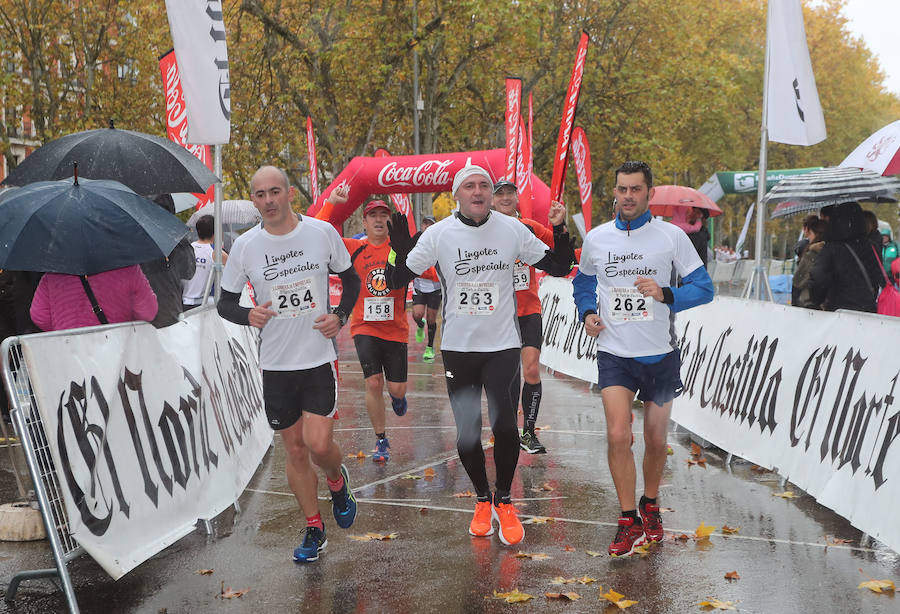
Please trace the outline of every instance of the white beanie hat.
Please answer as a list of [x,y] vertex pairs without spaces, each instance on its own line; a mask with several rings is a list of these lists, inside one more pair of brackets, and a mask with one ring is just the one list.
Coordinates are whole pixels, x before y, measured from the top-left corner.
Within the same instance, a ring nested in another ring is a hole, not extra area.
[[483,168],[477,165],[471,164],[471,159],[469,159],[468,163],[461,169],[455,175],[452,186],[452,194],[454,195],[463,182],[469,177],[473,175],[482,175],[486,177],[493,187],[493,181],[487,171]]

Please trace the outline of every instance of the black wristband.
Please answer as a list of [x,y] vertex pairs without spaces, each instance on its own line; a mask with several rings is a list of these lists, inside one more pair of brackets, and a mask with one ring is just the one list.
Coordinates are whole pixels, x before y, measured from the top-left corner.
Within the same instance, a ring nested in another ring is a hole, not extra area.
[[587,309],[582,315],[580,319],[580,320],[583,324],[585,321],[587,316],[591,314],[597,314],[596,310],[591,309]]
[[674,303],[674,295],[670,287],[662,287],[663,301],[661,301],[665,304],[670,304]]
[[333,308],[331,313],[339,317],[340,325],[342,328],[346,323],[349,316],[344,310],[339,307]]

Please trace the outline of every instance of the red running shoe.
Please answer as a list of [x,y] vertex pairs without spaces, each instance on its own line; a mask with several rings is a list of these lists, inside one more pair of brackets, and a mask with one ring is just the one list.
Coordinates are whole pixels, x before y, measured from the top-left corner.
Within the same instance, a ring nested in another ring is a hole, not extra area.
[[618,520],[618,529],[615,537],[608,550],[609,554],[614,557],[625,556],[631,555],[634,551],[635,547],[642,545],[647,541],[642,526],[635,523],[634,519],[627,517],[620,517]]
[[661,542],[663,538],[664,534],[659,508],[657,504],[648,503],[644,505],[639,505],[639,512],[643,522],[644,533],[648,542]]

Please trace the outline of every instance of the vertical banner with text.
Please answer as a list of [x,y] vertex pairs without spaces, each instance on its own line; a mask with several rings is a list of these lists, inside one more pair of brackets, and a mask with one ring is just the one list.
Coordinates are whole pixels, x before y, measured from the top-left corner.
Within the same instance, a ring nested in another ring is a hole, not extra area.
[[515,182],[517,187],[519,200],[519,210],[522,217],[532,219],[533,215],[533,186],[529,170],[532,166],[533,162],[531,158],[532,149],[524,121],[520,116],[519,120],[517,164]]
[[315,139],[313,123],[311,117],[307,115],[306,124],[306,132],[310,180],[310,184],[311,202],[315,203],[318,201],[320,194],[318,182],[318,174]]
[[580,126],[574,129],[571,144],[571,153],[576,173],[580,196],[583,217],[585,228],[585,233],[591,230],[592,204],[591,200],[592,190],[592,181],[589,145],[585,131]]
[[505,169],[504,178],[514,182],[517,174],[517,161],[519,149],[518,138],[520,130],[520,115],[522,82],[520,78],[507,77],[505,81],[506,85],[506,101],[505,122],[506,144]]
[[569,143],[574,126],[576,110],[583,77],[589,40],[589,36],[586,32],[582,32],[577,50],[572,73],[566,95],[555,154],[550,189],[550,195],[551,201],[561,201],[565,182],[569,150]]
[[[159,57],[159,63],[163,81],[166,105],[166,125],[167,137],[172,141],[181,145],[199,159],[212,171],[213,165],[210,145],[200,144],[190,144],[187,140],[188,127],[186,106],[176,57],[174,49]],[[194,207],[199,208],[214,200],[215,185],[212,185],[205,194],[194,194],[199,199]]]
[[165,0],[171,34],[179,66],[186,107],[188,128],[187,141],[191,143],[217,145],[228,143],[230,136],[230,122],[231,108],[229,67],[222,4],[220,0]]

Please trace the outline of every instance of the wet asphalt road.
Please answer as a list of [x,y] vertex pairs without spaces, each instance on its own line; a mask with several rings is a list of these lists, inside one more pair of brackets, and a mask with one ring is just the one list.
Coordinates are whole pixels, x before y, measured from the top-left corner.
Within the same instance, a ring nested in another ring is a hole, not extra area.
[[[607,467],[604,423],[599,395],[577,380],[545,373],[540,436],[550,453],[533,457],[522,453],[512,495],[524,519],[550,519],[527,525],[524,543],[509,548],[496,538],[473,538],[466,533],[475,499],[455,496],[472,488],[455,452],[455,434],[440,362],[422,363],[420,344],[410,343],[409,414],[399,419],[388,410],[388,435],[392,448],[391,461],[382,466],[369,459],[345,458],[361,508],[355,525],[345,532],[334,525],[328,501],[320,504],[328,532],[329,545],[318,562],[299,566],[290,560],[303,519],[286,484],[283,452],[277,439],[240,501],[240,514],[229,509],[213,522],[213,536],[199,529],[114,583],[86,556],[69,565],[82,612],[316,612],[437,612],[444,614],[475,612],[613,612],[619,609],[598,597],[610,588],[637,602],[628,612],[700,612],[699,602],[712,598],[733,602],[739,612],[767,613],[812,612],[900,612],[900,602],[893,595],[878,595],[856,587],[867,578],[900,580],[900,556],[865,538],[845,521],[771,473],[758,473],[738,459],[729,468],[721,451],[705,450],[706,466],[689,466],[690,434],[674,431],[670,437],[674,454],[668,458],[660,498],[668,540],[645,555],[616,560],[605,555],[619,510]],[[363,404],[363,379],[349,338],[342,331],[340,413],[335,436],[345,456],[373,450],[374,439]],[[64,612],[63,596],[45,579],[22,584],[14,608],[0,601],[0,612]],[[50,565],[46,541],[26,544],[0,543],[0,576],[3,588],[15,570]],[[5,502],[17,499],[6,450],[0,450],[0,494]],[[487,597],[516,588],[535,597],[526,603],[509,604]],[[708,541],[674,541],[679,534],[692,535],[701,522],[718,527]],[[369,532],[398,534],[392,541],[359,542],[349,538]],[[573,603],[548,599],[544,593],[572,591],[582,597]],[[228,600],[219,598],[222,587],[249,590],[243,597]],[[640,456],[642,415],[636,411],[634,451]],[[594,578],[593,583],[553,585],[553,578]],[[849,544],[827,545],[826,535],[851,540]],[[783,499],[772,495],[792,489],[800,498]],[[737,535],[721,535],[722,525],[739,528]],[[519,552],[547,555],[537,559],[516,557]],[[731,570],[740,574],[737,581],[723,578]],[[488,473],[493,476],[491,453],[487,451]],[[211,576],[198,575],[198,569],[213,569]]]

